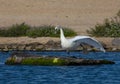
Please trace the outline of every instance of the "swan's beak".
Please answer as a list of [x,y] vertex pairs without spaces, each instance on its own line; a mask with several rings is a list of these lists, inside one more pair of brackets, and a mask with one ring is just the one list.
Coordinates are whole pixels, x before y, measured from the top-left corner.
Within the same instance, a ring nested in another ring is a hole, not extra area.
[[56,25],[55,30],[58,30],[58,27]]

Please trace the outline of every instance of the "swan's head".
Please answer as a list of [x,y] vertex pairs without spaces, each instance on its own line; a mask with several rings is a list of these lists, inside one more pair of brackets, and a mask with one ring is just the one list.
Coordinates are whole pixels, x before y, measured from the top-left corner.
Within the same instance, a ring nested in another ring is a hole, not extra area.
[[58,26],[55,27],[55,35],[58,31],[58,30],[62,29],[60,28],[62,27],[58,25]]
[[57,30],[61,29],[61,26],[59,25],[55,27],[55,30]]

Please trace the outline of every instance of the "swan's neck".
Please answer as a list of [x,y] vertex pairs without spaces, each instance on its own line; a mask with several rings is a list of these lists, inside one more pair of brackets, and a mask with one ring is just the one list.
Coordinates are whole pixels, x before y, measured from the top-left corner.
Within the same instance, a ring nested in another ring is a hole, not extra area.
[[66,39],[64,35],[63,29],[61,27],[60,29],[60,35],[61,41],[64,41]]

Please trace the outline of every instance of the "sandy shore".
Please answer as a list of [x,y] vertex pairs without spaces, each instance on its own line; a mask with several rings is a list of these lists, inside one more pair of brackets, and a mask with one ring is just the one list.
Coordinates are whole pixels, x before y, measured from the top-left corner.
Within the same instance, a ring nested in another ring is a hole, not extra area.
[[[50,25],[58,25],[58,24],[63,26],[72,28],[74,30],[80,35],[87,35],[86,30],[93,26],[97,23],[102,23],[105,18],[109,18],[113,17],[117,13],[120,8],[120,0],[0,0],[0,28],[3,28],[11,25],[16,23],[20,23],[24,22],[33,26],[33,25],[37,26],[46,24]],[[23,43],[37,42],[46,43],[47,41],[52,39],[53,40],[57,41],[60,39],[58,38],[48,38],[50,37],[43,38],[45,37],[39,38],[34,38],[36,39],[26,37],[12,38],[6,38],[0,37],[0,44],[7,43]],[[112,45],[110,44],[112,39],[112,38],[97,38],[98,40],[106,43]]]
[[114,16],[118,11],[120,8],[120,0],[11,0],[0,0],[0,27],[4,27],[12,25],[12,24],[25,22],[31,25],[37,25],[35,26],[46,24],[56,25],[58,24],[64,26],[69,27],[73,29],[79,34],[86,34],[86,30],[93,26],[97,23],[102,23],[105,18],[109,18]]
[[58,38],[44,37],[33,38],[25,37],[0,37],[0,44],[9,44],[14,43],[23,44],[27,44],[37,42],[44,44],[50,40],[56,41],[60,41],[60,39]]
[[[11,37],[10,39],[9,37],[5,37],[5,38],[4,37],[0,37],[0,44],[12,44],[12,43],[18,43],[18,44],[29,44],[30,43],[38,42],[43,44],[46,44],[48,41],[52,40],[56,42],[60,41],[60,38],[51,38],[51,37],[38,37],[38,38],[29,38],[29,37]],[[106,45],[111,47],[112,46],[112,41],[114,38],[105,38],[104,36],[103,38],[95,38],[96,39],[102,43],[105,43]],[[93,37],[94,38],[94,37]]]

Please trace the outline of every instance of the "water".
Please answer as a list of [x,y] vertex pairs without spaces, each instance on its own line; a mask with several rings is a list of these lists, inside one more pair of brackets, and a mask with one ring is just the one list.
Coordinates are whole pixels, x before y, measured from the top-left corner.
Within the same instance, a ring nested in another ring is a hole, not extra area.
[[[0,84],[120,84],[120,53],[118,52],[105,52],[107,53],[97,52],[96,53],[90,52],[89,54],[85,55],[80,52],[71,52],[70,55],[73,56],[85,58],[104,59],[111,60],[116,62],[116,64],[108,65],[102,65],[84,66],[32,66],[14,65],[14,66],[9,65],[5,65],[4,63],[6,59],[6,58],[10,56],[11,52],[0,52]],[[28,53],[35,54],[53,55],[55,56],[59,55],[63,56],[67,56],[68,55],[64,52],[30,52]]]

